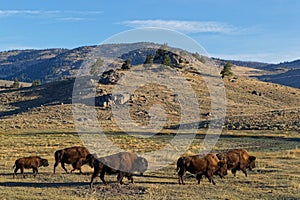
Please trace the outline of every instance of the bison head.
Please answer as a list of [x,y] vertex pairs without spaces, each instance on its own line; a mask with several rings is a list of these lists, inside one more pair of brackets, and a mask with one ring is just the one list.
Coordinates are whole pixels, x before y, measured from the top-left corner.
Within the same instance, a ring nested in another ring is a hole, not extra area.
[[96,155],[90,154],[88,154],[86,158],[86,162],[88,163],[91,168],[95,167],[94,166],[94,163],[96,159]]
[[48,160],[46,159],[41,159],[41,165],[45,167],[49,166]]
[[254,156],[249,156],[249,160],[247,168],[251,171],[252,171],[252,169],[256,167],[255,164],[256,157]]
[[136,171],[140,172],[141,175],[143,175],[143,174],[148,168],[148,161],[144,158],[142,157],[138,157],[136,161],[136,167],[137,167]]

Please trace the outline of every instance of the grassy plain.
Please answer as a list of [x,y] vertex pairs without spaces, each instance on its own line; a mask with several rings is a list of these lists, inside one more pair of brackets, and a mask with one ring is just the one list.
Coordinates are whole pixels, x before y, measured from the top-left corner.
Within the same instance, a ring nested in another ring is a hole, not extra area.
[[[54,161],[54,152],[58,149],[83,144],[77,134],[72,132],[43,132],[9,133],[0,134],[0,199],[300,199],[300,138],[297,132],[282,132],[228,131],[223,133],[212,152],[216,152],[232,148],[244,148],[257,157],[257,167],[245,177],[240,171],[235,178],[231,173],[223,179],[215,177],[216,185],[210,184],[206,178],[198,185],[194,177],[187,173],[185,185],[178,185],[177,176],[175,169],[175,162],[158,171],[146,172],[144,177],[136,176],[134,184],[118,185],[115,174],[106,176],[109,184],[104,186],[97,178],[92,191],[88,186],[92,170],[87,166],[83,167],[84,174],[67,174],[58,166],[56,175],[52,174]],[[135,149],[139,153],[159,149],[173,138],[173,134],[159,135],[139,141],[135,138],[124,134],[108,133],[107,137],[122,148],[129,150]],[[31,155],[39,155],[48,159],[51,166],[44,168],[40,168],[37,177],[33,177],[30,170],[26,170],[26,179],[22,178],[20,174],[13,180],[12,175],[12,166],[17,158]],[[190,147],[190,151],[195,153],[199,150],[204,134],[200,133],[196,137]]]

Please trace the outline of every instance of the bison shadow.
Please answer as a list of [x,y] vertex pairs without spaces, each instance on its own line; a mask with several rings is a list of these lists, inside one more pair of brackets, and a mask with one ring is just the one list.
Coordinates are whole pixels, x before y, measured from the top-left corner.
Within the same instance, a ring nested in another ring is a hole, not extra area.
[[68,182],[52,183],[30,182],[2,182],[1,181],[0,186],[9,187],[26,187],[43,188],[48,188],[65,187],[72,187],[87,186],[88,188],[89,183],[87,182]]

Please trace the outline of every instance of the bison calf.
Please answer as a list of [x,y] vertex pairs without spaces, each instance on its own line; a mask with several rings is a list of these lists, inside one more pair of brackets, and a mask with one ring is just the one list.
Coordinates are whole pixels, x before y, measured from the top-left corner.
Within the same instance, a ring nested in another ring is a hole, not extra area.
[[27,169],[28,169],[32,168],[33,170],[34,178],[38,172],[38,167],[44,166],[45,167],[49,166],[48,161],[47,159],[42,159],[41,157],[37,156],[29,156],[31,157],[26,157],[20,158],[16,160],[14,165],[13,168],[15,167],[14,173],[13,174],[13,178],[15,178],[16,172],[20,169],[21,172],[23,176],[24,179],[25,177],[24,172],[24,168]]
[[91,155],[87,149],[85,147],[75,146],[76,147],[64,148],[66,149],[57,150],[55,153],[55,161],[53,173],[55,173],[55,170],[59,163],[61,163],[61,167],[65,170],[66,174],[69,171],[65,168],[65,164],[72,164],[73,169],[70,171],[72,172],[76,170],[79,170],[80,173],[82,173],[81,168],[81,166],[86,164],[90,163],[89,160],[92,157],[88,156]]
[[90,184],[90,188],[92,188],[94,178],[100,175],[100,178],[105,185],[107,183],[106,182],[104,178],[105,174],[118,174],[117,179],[120,184],[124,183],[122,181],[124,177],[125,177],[133,183],[134,182],[133,177],[133,172],[138,172],[142,174],[147,170],[148,164],[147,160],[146,159],[142,157],[138,157],[137,154],[130,152],[119,152],[121,153],[113,154],[113,155],[97,159],[94,160],[94,172],[91,178]]

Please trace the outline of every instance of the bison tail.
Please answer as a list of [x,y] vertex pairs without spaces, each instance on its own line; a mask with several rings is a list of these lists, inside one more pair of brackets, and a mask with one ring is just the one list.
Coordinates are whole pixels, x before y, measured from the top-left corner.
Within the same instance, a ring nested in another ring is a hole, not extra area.
[[181,169],[180,168],[184,166],[185,162],[184,157],[180,157],[177,161],[177,166],[176,170],[177,172]]
[[16,164],[14,164],[12,168],[15,168],[16,166]]

